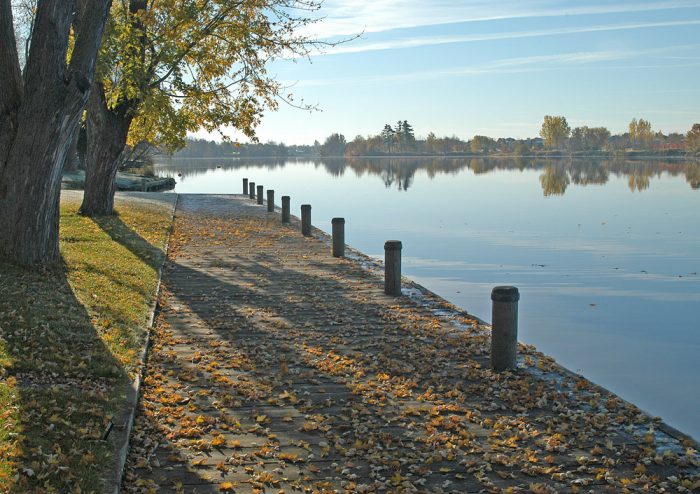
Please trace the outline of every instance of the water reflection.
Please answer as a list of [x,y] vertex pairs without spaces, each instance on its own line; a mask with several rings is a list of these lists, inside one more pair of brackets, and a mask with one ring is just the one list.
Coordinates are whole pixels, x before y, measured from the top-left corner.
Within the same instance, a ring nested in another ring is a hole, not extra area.
[[[618,177],[626,177],[630,191],[639,192],[648,189],[653,178],[659,178],[664,174],[671,176],[684,176],[691,188],[696,190],[700,189],[700,164],[696,161],[643,161],[572,159],[565,160],[518,158],[486,158],[480,159],[442,158],[324,158],[312,160],[303,160],[304,163],[312,163],[316,169],[322,169],[332,176],[341,178],[349,169],[358,176],[368,175],[379,177],[386,187],[406,191],[412,186],[416,172],[424,170],[429,178],[442,174],[455,174],[467,168],[477,175],[504,170],[533,170],[542,171],[539,178],[544,196],[563,195],[571,184],[578,186],[603,185],[609,181],[611,175]],[[233,170],[241,168],[258,168],[272,170],[301,162],[290,159],[226,159],[217,158],[190,160],[184,159],[164,161],[156,166],[161,175],[177,176],[178,182],[185,182],[187,178],[205,174],[214,169]]]
[[568,171],[562,167],[550,165],[546,167],[544,171],[540,176],[540,182],[545,196],[556,195],[563,195],[570,182]]

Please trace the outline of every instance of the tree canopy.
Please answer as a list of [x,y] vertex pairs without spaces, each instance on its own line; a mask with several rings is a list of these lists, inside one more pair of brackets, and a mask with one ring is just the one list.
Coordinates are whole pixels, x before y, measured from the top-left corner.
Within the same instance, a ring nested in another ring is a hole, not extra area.
[[269,63],[277,58],[309,56],[312,47],[326,44],[301,34],[301,29],[316,21],[309,16],[322,5],[318,0],[200,0],[184,2],[173,0],[150,2],[146,0],[125,0],[113,4],[110,21],[100,55],[99,81],[87,107],[87,165],[85,190],[81,212],[91,216],[109,214],[113,212],[114,179],[125,145],[133,146],[144,140],[171,151],[184,145],[187,133],[203,129],[212,132],[231,126],[256,141],[255,130],[266,110],[276,110],[281,100],[308,109],[306,105],[293,103],[290,94],[284,94],[284,86],[267,72]]
[[697,153],[700,152],[700,123],[695,123],[690,130],[686,133],[686,145],[689,151]]
[[590,128],[586,126],[574,128],[569,139],[569,147],[573,150],[601,150],[606,147],[611,134],[607,128],[601,127]]
[[540,136],[544,139],[544,146],[551,148],[560,148],[564,146],[570,134],[570,128],[565,117],[563,116],[554,116],[546,115],[542,124],[540,132]]
[[283,85],[267,73],[268,62],[280,57],[306,56],[317,42],[299,33],[300,29],[314,21],[307,14],[320,8],[320,3],[313,0],[200,0],[195,2],[130,0],[114,3],[100,56],[99,74],[103,82],[108,109],[127,103],[134,119],[129,135],[129,145],[144,140],[160,143],[172,149],[182,145],[187,131],[204,130],[216,131],[225,126],[232,126],[252,138],[265,109],[276,109],[280,100],[289,101],[291,95],[283,94]]
[[654,138],[654,134],[650,122],[640,118],[638,121],[635,117],[629,124],[629,132],[630,142],[633,146],[645,149],[650,148]]
[[343,156],[345,152],[346,143],[346,139],[343,135],[338,133],[334,133],[327,138],[324,143],[320,148],[320,154],[323,156]]

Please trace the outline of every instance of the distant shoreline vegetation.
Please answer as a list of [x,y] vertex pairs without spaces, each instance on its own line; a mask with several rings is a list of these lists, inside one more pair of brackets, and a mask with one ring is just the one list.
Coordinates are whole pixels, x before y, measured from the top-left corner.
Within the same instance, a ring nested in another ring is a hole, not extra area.
[[634,192],[646,190],[655,176],[666,174],[675,177],[683,176],[693,190],[700,190],[700,161],[679,159],[667,160],[658,157],[653,159],[603,158],[517,157],[495,156],[468,158],[459,156],[453,157],[402,156],[396,157],[301,157],[209,158],[183,158],[161,161],[158,166],[161,172],[166,171],[182,180],[207,173],[213,169],[227,171],[252,167],[273,170],[295,162],[312,163],[315,168],[322,168],[331,175],[340,177],[350,170],[359,176],[366,174],[380,177],[387,188],[393,187],[406,191],[412,186],[416,173],[423,170],[430,179],[439,174],[452,174],[467,169],[478,175],[504,170],[535,171],[541,172],[539,179],[545,196],[563,195],[569,186],[605,185],[611,177],[626,177],[630,191]]
[[406,120],[397,122],[393,127],[387,123],[378,135],[358,136],[348,142],[343,134],[333,133],[321,143],[317,141],[312,145],[290,145],[274,142],[241,144],[188,138],[185,147],[173,154],[173,158],[240,158],[273,157],[285,158],[302,157],[472,157],[498,156],[509,157],[577,157],[608,158],[623,157],[628,159],[700,157],[700,124],[694,124],[686,134],[676,133],[665,134],[653,131],[650,122],[643,119],[632,119],[627,133],[612,135],[606,127],[582,127],[570,128],[565,117],[546,115],[543,121],[539,137],[526,139],[498,138],[477,135],[466,141],[456,137],[438,137],[432,132],[425,138],[416,138],[411,124]]

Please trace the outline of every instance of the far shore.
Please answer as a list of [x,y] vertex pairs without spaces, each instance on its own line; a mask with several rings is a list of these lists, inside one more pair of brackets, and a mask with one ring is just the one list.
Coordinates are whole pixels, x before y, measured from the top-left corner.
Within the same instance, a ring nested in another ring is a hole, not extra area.
[[498,153],[490,154],[462,153],[430,154],[404,153],[356,155],[295,155],[243,156],[239,155],[227,156],[208,156],[188,157],[161,155],[157,155],[153,158],[156,163],[160,160],[210,160],[221,159],[225,160],[238,159],[246,159],[246,160],[275,158],[280,159],[414,159],[430,159],[453,158],[476,159],[578,159],[631,160],[635,161],[650,160],[700,160],[700,155],[682,152],[676,153],[639,151],[598,152],[588,153],[564,153],[560,152],[544,152],[521,155],[517,154]]

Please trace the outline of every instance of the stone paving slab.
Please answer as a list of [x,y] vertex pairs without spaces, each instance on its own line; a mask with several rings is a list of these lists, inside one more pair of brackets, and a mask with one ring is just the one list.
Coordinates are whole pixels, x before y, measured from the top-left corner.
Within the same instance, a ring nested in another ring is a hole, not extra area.
[[489,328],[433,294],[426,294],[426,304],[417,302],[415,296],[390,297],[383,294],[383,280],[356,259],[336,259],[319,231],[312,237],[300,236],[298,220],[283,226],[278,215],[242,196],[180,195],[145,381],[123,492],[437,492],[687,492],[700,487],[695,446],[662,432],[661,424],[615,396],[562,368],[530,347],[522,346],[518,371],[496,374],[489,369]]

